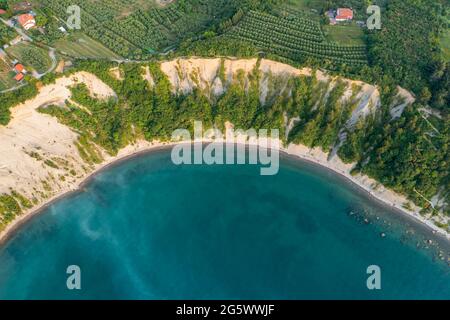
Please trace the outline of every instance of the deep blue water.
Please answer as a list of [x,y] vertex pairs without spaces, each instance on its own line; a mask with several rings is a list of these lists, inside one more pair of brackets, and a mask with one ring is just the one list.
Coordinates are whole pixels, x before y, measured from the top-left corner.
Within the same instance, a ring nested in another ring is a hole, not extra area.
[[[310,164],[287,158],[282,158],[280,173],[275,176],[260,176],[257,166],[175,166],[171,164],[169,151],[158,151],[117,165],[97,175],[83,191],[58,201],[21,228],[0,250],[0,299],[117,299],[348,299],[450,299],[450,266],[436,258],[438,250],[448,253],[448,248],[428,246],[424,241],[432,236],[428,231],[373,201],[337,176]],[[78,265],[81,269],[81,291],[71,291],[66,288],[66,270],[69,265]],[[378,265],[381,269],[381,290],[369,291],[366,285],[368,265]]]

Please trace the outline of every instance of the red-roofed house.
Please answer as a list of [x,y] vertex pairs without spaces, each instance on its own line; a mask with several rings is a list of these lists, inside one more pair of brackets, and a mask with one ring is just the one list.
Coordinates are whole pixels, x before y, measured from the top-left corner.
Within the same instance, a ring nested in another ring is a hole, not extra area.
[[22,73],[18,73],[14,78],[15,80],[19,82],[20,81],[24,79],[24,75]]
[[0,9],[0,15],[6,14],[8,12],[2,9]]
[[25,69],[23,65],[21,64],[16,64],[14,67],[14,70],[15,68],[16,72],[21,73],[25,71]]
[[18,17],[18,21],[22,27],[26,30],[28,30],[36,26],[36,22],[34,16],[30,14],[23,14],[19,16]]
[[344,21],[348,21],[353,19],[353,10],[348,8],[338,8],[336,17],[336,21],[340,22]]

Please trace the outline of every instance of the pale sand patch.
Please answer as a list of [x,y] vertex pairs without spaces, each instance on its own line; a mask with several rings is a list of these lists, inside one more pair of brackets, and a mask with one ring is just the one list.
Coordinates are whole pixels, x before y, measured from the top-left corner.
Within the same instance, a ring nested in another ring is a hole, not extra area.
[[60,86],[62,85],[67,87],[76,84],[80,84],[82,83],[86,85],[92,97],[100,99],[107,99],[113,97],[117,97],[116,93],[106,84],[99,79],[94,75],[85,71],[81,71],[76,73],[68,78],[60,78],[62,79],[66,79],[66,83],[61,83]]
[[404,102],[398,106],[395,107],[391,109],[391,115],[393,119],[400,118],[403,113],[403,112],[407,106],[415,102],[415,98],[410,92],[403,88],[399,86],[397,87],[398,91],[398,99],[403,100]]
[[149,83],[149,87],[152,88],[154,87],[155,83],[150,71],[150,68],[147,66],[141,68],[145,69],[144,70],[143,79],[147,81]]
[[56,73],[62,73],[64,72],[65,62],[64,60],[60,60],[57,66],[54,71]]
[[122,72],[119,67],[117,67],[109,69],[109,71],[113,78],[115,78],[117,80],[122,81],[124,80],[124,76],[123,76]]

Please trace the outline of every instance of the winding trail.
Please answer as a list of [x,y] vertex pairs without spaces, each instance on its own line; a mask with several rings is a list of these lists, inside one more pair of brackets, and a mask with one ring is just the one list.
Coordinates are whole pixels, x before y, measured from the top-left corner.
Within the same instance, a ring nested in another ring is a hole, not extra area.
[[57,64],[56,53],[56,49],[51,47],[47,47],[49,48],[49,57],[51,58],[52,62],[52,63],[49,69],[45,72],[40,74],[35,71],[33,74],[33,75],[36,79],[40,79],[47,74],[51,72],[56,68]]

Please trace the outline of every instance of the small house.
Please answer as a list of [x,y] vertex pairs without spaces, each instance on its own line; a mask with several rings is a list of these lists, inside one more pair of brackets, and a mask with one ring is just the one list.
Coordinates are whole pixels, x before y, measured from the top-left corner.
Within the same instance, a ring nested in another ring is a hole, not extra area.
[[17,19],[20,25],[26,30],[28,30],[36,26],[36,22],[34,16],[30,14],[21,14],[23,15],[19,15]]
[[19,63],[15,65],[14,68],[16,72],[21,73],[25,71],[25,69],[23,65]]
[[21,73],[17,73],[14,78],[17,82],[19,82],[23,80],[24,79],[24,75]]
[[353,10],[348,8],[338,8],[336,18],[335,16],[336,21],[340,22],[351,21],[353,18]]

